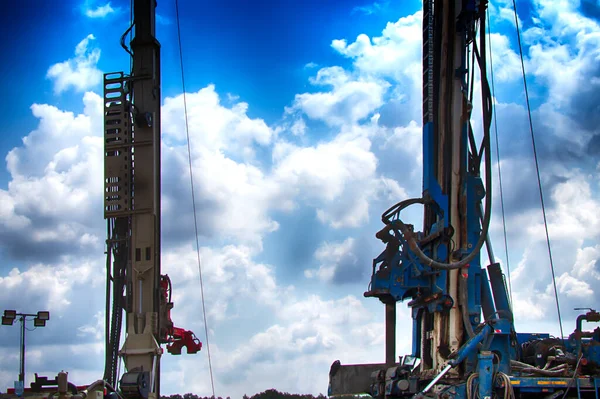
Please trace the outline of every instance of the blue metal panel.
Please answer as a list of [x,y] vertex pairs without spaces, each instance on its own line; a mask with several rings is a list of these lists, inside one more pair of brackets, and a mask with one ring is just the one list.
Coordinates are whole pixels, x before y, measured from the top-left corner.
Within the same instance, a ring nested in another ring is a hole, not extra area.
[[583,353],[585,357],[589,363],[593,363],[597,365],[600,365],[600,344],[595,343],[597,344],[593,344],[583,345]]
[[482,329],[475,335],[466,342],[457,352],[455,357],[451,359],[448,363],[454,366],[458,365],[468,356],[475,352],[479,344],[487,338],[492,331],[490,325],[484,325]]
[[421,325],[420,321],[419,314],[420,309],[416,308],[412,308],[412,317],[413,321],[412,336],[412,355],[419,358],[421,357]]
[[[570,378],[558,377],[519,377],[511,376],[511,384],[515,389],[524,390],[540,392],[544,389],[557,389],[569,387],[575,388],[576,386]],[[594,388],[594,383],[592,378],[578,378],[576,379],[582,388]]]
[[478,354],[479,366],[479,399],[490,399],[492,395],[493,381],[493,375],[494,377],[493,368],[493,361],[494,355],[490,352],[482,352]]
[[512,330],[512,322],[505,319],[495,320],[493,327],[494,329],[492,339],[488,349],[493,352],[497,358],[498,363],[497,366],[497,370],[506,374],[509,374],[511,370],[510,361],[517,358],[516,348],[511,344]]

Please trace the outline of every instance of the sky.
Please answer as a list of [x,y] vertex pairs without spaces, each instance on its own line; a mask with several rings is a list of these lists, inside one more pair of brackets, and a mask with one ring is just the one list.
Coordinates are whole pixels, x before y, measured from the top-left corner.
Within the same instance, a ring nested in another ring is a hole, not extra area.
[[[421,194],[421,5],[419,1],[307,0],[198,2],[179,0],[180,18],[193,168],[210,345],[217,396],[239,397],[272,388],[295,393],[326,393],[329,365],[338,358],[343,363],[380,362],[384,356],[384,308],[376,299],[362,298],[371,274],[371,261],[384,248],[373,236],[381,227],[380,216],[391,204]],[[0,170],[0,308],[24,312],[51,311],[49,325],[27,333],[26,375],[29,383],[35,373],[52,377],[64,369],[75,384],[88,384],[102,376],[104,347],[105,231],[102,208],[103,174],[102,73],[129,70],[129,59],[118,40],[129,24],[129,1],[66,0],[59,2],[25,0],[2,11],[0,51],[5,55],[0,86],[4,96],[0,149],[4,162]],[[526,0],[517,2],[543,191],[565,335],[573,331],[577,307],[598,307],[600,210],[598,177],[600,144],[598,97],[600,82],[600,3],[594,0]],[[560,334],[531,143],[511,0],[496,0],[490,5],[491,41],[500,160],[494,155],[493,214],[491,232],[495,255],[509,273],[517,331]],[[174,1],[160,0],[157,9],[157,36],[161,43],[163,95],[162,102],[162,270],[174,280],[174,324],[194,331],[205,342],[193,222]],[[163,356],[161,384],[163,394],[190,392],[211,395],[207,351],[195,355]],[[2,326],[0,330],[0,392],[11,386],[18,375],[19,328]],[[410,351],[410,316],[403,304],[398,306],[398,354]],[[497,164],[501,170],[506,220],[508,257],[504,245]]]

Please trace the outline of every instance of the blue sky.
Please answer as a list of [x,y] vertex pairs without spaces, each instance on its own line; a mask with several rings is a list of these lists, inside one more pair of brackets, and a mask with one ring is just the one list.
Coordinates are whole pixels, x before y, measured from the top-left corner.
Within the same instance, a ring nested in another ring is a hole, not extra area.
[[[384,2],[336,1],[201,2],[180,0],[183,53],[201,246],[217,395],[239,397],[272,388],[293,392],[325,392],[330,362],[377,362],[383,358],[383,309],[377,301],[361,297],[369,281],[371,259],[383,248],[374,238],[382,212],[397,201],[421,194],[421,19],[419,1]],[[0,152],[5,162],[0,171],[0,304],[23,311],[50,310],[53,316],[47,327],[28,334],[27,373],[53,376],[58,370],[69,370],[71,380],[81,385],[99,379],[103,365],[104,251],[105,227],[102,215],[102,73],[129,69],[129,58],[118,43],[129,22],[129,1],[67,1],[52,3],[29,0],[1,15],[3,66],[4,119],[0,131]],[[600,5],[592,0],[534,0],[518,2],[528,79],[565,331],[573,331],[576,306],[598,306],[600,212],[597,175],[600,144],[597,110],[600,75],[596,60],[600,54]],[[558,331],[524,99],[511,0],[497,0],[490,7],[497,115],[510,257],[505,257],[497,185],[493,192],[494,205],[491,231],[495,252],[505,268],[509,259],[518,331]],[[162,46],[163,112],[163,269],[174,281],[174,322],[204,338],[194,242],[174,1],[160,0],[157,33]],[[163,357],[162,391],[210,395],[206,351],[194,356]],[[18,328],[0,328],[0,390],[12,385],[18,371]],[[408,311],[399,306],[398,352],[409,351]]]

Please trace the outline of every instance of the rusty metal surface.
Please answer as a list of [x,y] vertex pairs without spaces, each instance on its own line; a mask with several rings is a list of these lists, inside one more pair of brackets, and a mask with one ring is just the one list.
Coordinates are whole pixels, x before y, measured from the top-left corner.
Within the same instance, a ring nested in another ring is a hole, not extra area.
[[386,365],[393,366],[396,362],[396,302],[385,303],[385,333],[386,331],[385,339]]
[[345,397],[351,397],[355,394],[369,393],[371,381],[371,375],[372,373],[386,368],[386,364],[379,363],[377,364],[343,365],[340,365],[330,372],[330,390],[329,395],[332,396],[342,395]]

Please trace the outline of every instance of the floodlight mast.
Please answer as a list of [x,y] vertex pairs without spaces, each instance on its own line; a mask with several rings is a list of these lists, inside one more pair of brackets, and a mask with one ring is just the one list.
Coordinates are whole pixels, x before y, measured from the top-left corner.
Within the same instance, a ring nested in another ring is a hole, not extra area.
[[13,325],[14,321],[18,318],[21,324],[20,329],[20,362],[19,381],[24,384],[25,380],[25,343],[26,325],[27,317],[34,317],[34,327],[44,327],[46,323],[50,318],[50,312],[46,311],[39,311],[35,314],[19,313],[14,310],[5,310],[2,319],[2,325]]
[[21,315],[20,320],[21,324],[20,345],[20,366],[19,381],[23,382],[24,385],[25,379],[25,324],[25,317]]

